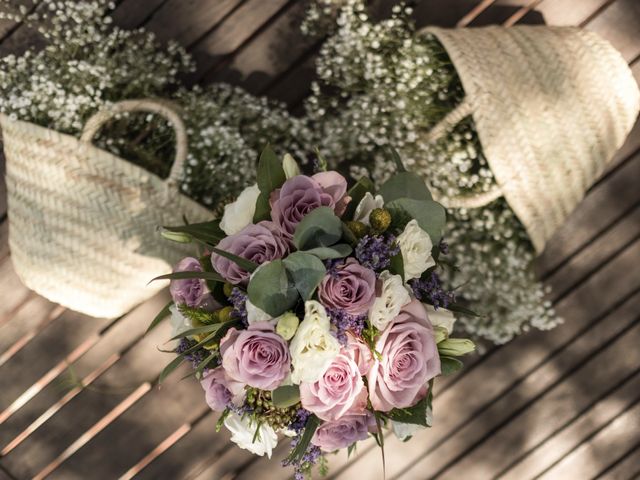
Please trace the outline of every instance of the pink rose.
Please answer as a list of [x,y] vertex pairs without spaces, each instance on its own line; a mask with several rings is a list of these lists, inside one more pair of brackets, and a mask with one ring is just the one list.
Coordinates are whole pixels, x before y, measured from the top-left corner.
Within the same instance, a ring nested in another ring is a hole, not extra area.
[[362,376],[366,376],[373,364],[373,355],[370,348],[361,338],[356,336],[352,332],[347,332],[347,342],[346,349],[349,355],[357,365],[360,373]]
[[[193,278],[188,279],[175,279],[171,280],[169,289],[173,300],[176,304],[185,304],[190,307],[195,307],[199,306],[208,290],[203,279]],[[203,269],[198,259],[191,257],[186,257],[179,262],[173,269],[174,272],[189,272],[194,271],[201,272]]]
[[[254,262],[259,265],[275,259],[283,258],[288,254],[289,248],[288,242],[281,236],[279,231],[272,222],[264,221],[257,224],[248,225],[239,232],[224,238],[217,244],[217,248]],[[233,284],[246,284],[250,276],[249,272],[245,270],[232,261],[214,253],[211,256],[212,266],[224,279]]]
[[318,297],[321,303],[326,307],[342,310],[351,315],[357,316],[367,312],[375,300],[376,275],[374,271],[361,266],[354,258],[350,258],[343,264],[338,266],[324,277],[318,288]]
[[235,381],[228,377],[222,367],[217,368],[206,371],[202,377],[201,384],[205,392],[206,401],[212,410],[220,412],[229,406],[230,403],[236,404],[240,404],[244,395],[244,384]]
[[376,341],[376,351],[380,352],[382,359],[374,359],[374,363],[367,376],[371,403],[374,409],[380,411],[388,411],[394,408],[404,408],[412,406],[426,395],[426,383],[441,373],[440,360],[433,334],[433,328],[427,317],[426,311],[420,302],[414,299],[400,310],[399,314],[385,329]]
[[302,406],[306,409],[314,413],[321,419],[331,421],[336,420],[348,413],[361,413],[365,410],[367,403],[367,393],[364,383],[357,365],[351,357],[343,352],[336,357],[318,381],[311,383],[301,382],[300,387],[300,394]]
[[258,322],[250,325],[248,329],[239,331],[234,328],[230,329],[220,343],[220,350],[222,358],[222,365],[230,378],[256,388],[267,390],[272,390],[278,387],[290,372],[291,361],[288,346],[282,337],[275,333],[273,325],[268,322]]
[[335,172],[323,172],[312,177],[298,175],[286,181],[281,188],[275,190],[270,196],[271,218],[286,238],[291,240],[297,226],[306,215],[315,209],[324,206],[332,208],[337,214],[340,209],[345,210],[343,206],[347,186],[345,178]]
[[354,443],[366,439],[370,431],[376,432],[375,418],[370,412],[366,411],[362,414],[345,415],[337,421],[325,422],[319,426],[311,440],[311,443],[319,447],[326,452],[331,452],[348,447]]

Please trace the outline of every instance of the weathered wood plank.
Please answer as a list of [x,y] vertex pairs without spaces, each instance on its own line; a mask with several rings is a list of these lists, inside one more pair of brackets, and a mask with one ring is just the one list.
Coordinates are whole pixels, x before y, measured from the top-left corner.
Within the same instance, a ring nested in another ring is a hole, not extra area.
[[[637,295],[633,306],[627,305],[618,311],[619,317],[615,312],[579,338],[553,359],[547,367],[527,376],[523,383],[511,392],[503,396],[473,422],[468,423],[455,436],[449,437],[445,447],[420,460],[421,467],[428,465],[429,472],[454,478],[458,478],[471,469],[481,478],[492,478],[521,453],[533,448],[596,404],[603,395],[638,370],[640,366],[640,351],[636,356],[628,350],[640,341],[640,326],[637,315],[640,309]],[[413,475],[424,474],[425,470],[416,466]],[[577,367],[575,371],[566,377],[561,374]],[[551,387],[547,392],[543,387]],[[575,478],[586,478],[580,475]]]
[[[157,349],[168,337],[169,325],[164,323],[127,350],[120,360],[89,387],[85,389],[48,420],[45,428],[40,428],[34,432],[22,443],[4,458],[4,463],[10,470],[23,477],[31,477],[53,461],[88,430],[145,383],[153,381],[166,363],[168,356]],[[145,327],[153,316],[149,310],[156,312],[163,306],[161,301],[144,303],[136,312],[135,319]],[[120,333],[125,341],[132,338],[127,331]],[[114,351],[109,348],[109,355]],[[80,364],[75,367],[80,370]],[[78,372],[81,377],[83,373]]]
[[313,46],[315,42],[311,37],[303,35],[299,27],[309,3],[304,0],[295,3],[282,14],[276,18],[237,53],[231,62],[225,65],[224,69],[206,76],[204,81],[229,83],[240,86],[251,93],[256,94],[262,90],[276,77],[287,70]]
[[240,4],[243,0],[168,0],[154,13],[144,27],[156,34],[158,39],[162,41],[174,40],[186,47],[198,40],[228,15]]
[[4,155],[0,153],[0,219],[4,218],[7,212],[7,193],[5,179],[5,162]]
[[146,0],[142,1],[138,0],[123,0],[111,14],[115,24],[125,29],[133,29],[139,26],[143,23],[159,8],[167,1],[165,0]]
[[287,4],[287,0],[273,0],[266,2],[259,0],[247,0],[235,11],[233,15],[215,28],[192,47],[191,52],[196,60],[198,71],[188,78],[188,82],[197,82],[230,59],[234,52]]
[[548,242],[544,251],[536,261],[536,269],[542,275],[552,271],[586,245],[594,238],[602,233],[613,223],[637,203],[640,193],[637,187],[637,178],[640,178],[640,151],[619,168],[612,172],[606,182],[600,184],[591,191]]
[[[485,9],[468,24],[470,26],[480,26],[504,23],[516,13],[531,2],[531,0],[497,0]],[[542,23],[543,19],[541,15],[532,11],[527,17],[527,23]]]
[[[399,445],[402,459],[408,464],[423,456],[425,451],[434,452],[455,431],[463,427],[512,388],[518,382],[545,364],[556,350],[560,350],[571,343],[593,322],[601,319],[617,304],[623,301],[635,291],[640,283],[640,272],[620,278],[622,270],[640,254],[640,241],[605,266],[596,274],[556,305],[558,312],[568,321],[551,332],[534,331],[516,339],[489,356],[451,388],[439,396],[436,390],[434,401],[435,421],[432,429],[417,436],[414,441]],[[365,475],[372,474],[379,465],[376,461],[378,452],[372,450],[365,453],[361,448],[361,454],[352,459],[346,470],[355,469]],[[455,406],[456,412],[464,412],[459,415],[438,415],[438,405]],[[432,471],[431,462],[440,462],[440,457],[436,455],[415,471],[423,472]],[[332,460],[333,471],[339,470],[340,462]],[[387,468],[392,470],[394,463],[388,460]],[[389,436],[388,444],[392,444],[394,440]],[[345,461],[346,454],[338,457]]]
[[543,16],[546,24],[558,26],[576,26],[581,25],[588,20],[601,9],[613,0],[581,0],[579,3],[571,0],[545,0],[535,7],[536,11],[540,12]]
[[[92,378],[99,372],[109,368],[116,361],[129,350],[134,347],[143,334],[150,320],[162,307],[168,301],[165,293],[162,293],[140,306],[114,324],[104,333],[97,344],[37,395],[20,410],[20,414],[9,419],[3,426],[0,432],[0,445],[2,449],[25,431],[30,431],[34,422],[64,397],[66,391],[70,390],[73,386],[64,384],[69,382],[72,373],[77,379]],[[69,399],[65,399],[64,404],[68,403]],[[112,358],[115,353],[116,359]]]
[[611,466],[607,471],[603,472],[603,478],[610,480],[626,480],[637,479],[640,475],[640,442],[635,447],[627,453],[625,457],[619,460],[616,464]]
[[615,48],[619,50],[624,58],[629,62],[633,61],[640,53],[640,3],[635,0],[616,0],[605,9],[585,26],[586,29],[596,32],[611,43]]
[[637,435],[640,428],[640,402],[636,404],[608,425],[588,442],[582,445],[567,456],[556,466],[541,476],[541,480],[547,480],[561,478],[588,478],[596,476],[634,447],[638,440]]
[[592,436],[603,426],[607,425],[639,399],[640,395],[640,371],[604,398],[596,403],[593,407],[568,426],[549,438],[522,457],[511,459],[511,463],[508,469],[501,472],[499,476],[500,480],[519,480],[523,478],[532,478],[538,475],[568,454],[583,442]]
[[0,366],[5,363],[18,352],[52,322],[57,319],[64,310],[64,308],[50,302],[42,297],[36,296],[32,296],[16,313],[10,322],[0,325]]
[[6,218],[0,222],[0,264],[4,262],[9,254],[8,237],[8,229],[9,223]]
[[13,315],[29,298],[32,292],[23,285],[14,270],[10,257],[6,256],[0,263],[0,326],[11,319]]

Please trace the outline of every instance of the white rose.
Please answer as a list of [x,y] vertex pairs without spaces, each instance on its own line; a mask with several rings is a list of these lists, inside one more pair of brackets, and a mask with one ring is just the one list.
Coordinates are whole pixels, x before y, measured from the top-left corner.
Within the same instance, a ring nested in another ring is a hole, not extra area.
[[367,192],[360,202],[356,208],[354,215],[354,221],[358,221],[363,223],[366,225],[370,225],[369,216],[372,211],[377,208],[382,208],[384,205],[384,201],[382,195],[376,195],[374,199],[373,195],[369,192]]
[[369,311],[369,322],[379,330],[384,330],[388,323],[398,316],[400,309],[412,300],[409,293],[403,284],[403,281],[400,275],[393,275],[387,271],[383,271],[380,275],[378,281],[382,283],[379,288],[380,292],[376,297]]
[[330,321],[324,307],[316,301],[311,300],[305,303],[305,316],[290,344],[290,352],[293,366],[292,379],[293,383],[307,382],[312,383],[318,380],[339,353],[340,345],[338,341],[330,332]]
[[289,153],[285,153],[283,160],[283,169],[287,180],[301,174],[300,169],[297,163],[293,157]]
[[170,323],[172,329],[171,334],[171,338],[181,334],[186,331],[192,329],[193,327],[191,320],[183,315],[179,310],[175,304],[170,307],[169,311],[171,312]]
[[427,312],[429,320],[434,327],[440,326],[446,329],[449,335],[452,333],[453,327],[456,320],[454,314],[449,310],[440,307],[436,310],[432,305],[427,304],[423,304]]
[[[277,446],[278,440],[277,434],[272,427],[267,424],[263,423],[258,426],[249,416],[242,417],[232,411],[224,420],[224,424],[232,434],[231,440],[241,448],[247,450],[256,455],[262,456],[266,453],[269,459],[271,458],[272,450]],[[256,429],[259,430],[256,436]]]
[[220,223],[220,228],[228,235],[232,235],[238,232],[248,225],[252,223],[255,211],[257,199],[260,193],[258,186],[256,184],[244,189],[239,196],[236,201],[228,204],[224,208],[224,213]]
[[419,278],[427,269],[435,265],[435,261],[431,255],[433,245],[429,234],[420,228],[415,218],[409,222],[402,233],[398,236],[397,241],[401,251],[403,259],[405,279]]
[[248,298],[246,302],[247,320],[250,325],[257,322],[265,321],[269,321],[274,318],[253,304],[252,304]]

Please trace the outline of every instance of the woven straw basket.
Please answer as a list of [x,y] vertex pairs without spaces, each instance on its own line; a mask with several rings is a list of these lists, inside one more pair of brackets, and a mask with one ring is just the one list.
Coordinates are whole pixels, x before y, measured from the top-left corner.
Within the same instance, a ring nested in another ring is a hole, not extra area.
[[537,252],[541,252],[551,235],[580,201],[625,139],[632,127],[640,107],[638,87],[624,59],[611,45],[593,33],[574,28],[552,28],[540,26],[516,26],[510,28],[494,27],[455,29],[428,28],[422,31],[435,35],[447,51],[457,71],[465,92],[465,100],[427,134],[427,141],[435,141],[466,116],[472,114],[483,150],[497,183],[495,190],[478,195],[441,199],[451,208],[478,208],[503,195],[525,227]]
[[[162,239],[157,232],[158,226],[183,224],[183,215],[191,222],[204,221],[211,218],[211,212],[178,192],[177,185],[187,153],[187,137],[185,128],[177,112],[170,104],[151,100],[132,100],[119,103],[94,115],[88,122],[80,139],[25,122],[11,120],[5,116],[0,116],[4,142],[10,225],[9,243],[15,271],[27,286],[46,298],[69,308],[92,316],[113,318],[121,315],[151,296],[164,286],[160,283],[146,286],[150,279],[167,272],[173,264],[188,253],[182,246]],[[90,142],[100,127],[116,114],[131,111],[145,111],[165,116],[174,127],[177,141],[175,161],[168,179],[164,180],[129,162],[93,146]]]

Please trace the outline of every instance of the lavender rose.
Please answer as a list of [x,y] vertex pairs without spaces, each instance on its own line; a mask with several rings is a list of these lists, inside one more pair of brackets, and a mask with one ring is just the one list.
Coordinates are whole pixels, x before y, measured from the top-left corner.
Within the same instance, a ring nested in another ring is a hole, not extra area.
[[[284,258],[289,250],[289,245],[272,222],[264,221],[254,225],[249,225],[236,234],[224,238],[217,244],[217,248],[252,261],[258,265],[276,259]],[[211,259],[213,267],[224,279],[233,284],[246,284],[251,274],[229,259],[213,253]]]
[[222,367],[217,368],[206,371],[202,377],[201,384],[205,392],[206,401],[212,410],[220,412],[223,411],[231,404],[239,405],[242,401],[244,396],[244,384],[235,381],[228,377]]
[[426,382],[441,373],[440,361],[433,333],[433,328],[428,319],[425,309],[419,301],[414,299],[400,310],[399,314],[385,329],[376,341],[376,350],[382,354],[379,358],[374,359],[374,363],[367,376],[371,403],[374,409],[380,411],[388,411],[394,408],[404,408],[412,406],[426,395]]
[[[173,300],[176,304],[185,304],[190,307],[196,307],[201,303],[207,291],[206,285],[203,279],[192,278],[190,279],[175,279],[171,280],[169,289]],[[174,268],[173,272],[187,272],[196,271],[201,272],[203,269],[198,259],[191,257],[186,257],[179,262]]]
[[375,300],[376,275],[373,270],[363,267],[354,258],[349,258],[346,262],[327,274],[323,279],[318,289],[318,296],[321,303],[326,307],[340,309],[351,315],[360,315],[367,312]]
[[301,174],[286,181],[281,188],[273,191],[270,198],[271,212],[271,218],[286,238],[291,239],[299,222],[310,212],[319,207],[326,206],[331,208],[338,213],[344,210],[342,203],[346,208],[345,198],[347,185],[345,178],[335,172],[325,172],[310,177]]
[[339,420],[332,422],[327,422],[320,425],[312,438],[311,443],[317,446],[322,450],[326,452],[332,452],[349,446],[358,441],[365,440],[370,431],[375,431],[375,420],[372,414],[366,412],[363,414],[345,415]]
[[234,328],[230,329],[220,343],[220,350],[222,358],[222,365],[227,375],[232,379],[256,388],[267,390],[272,390],[278,387],[290,372],[291,359],[286,341],[275,332],[273,326],[268,322],[259,322],[250,325],[248,329],[239,331]]
[[323,420],[334,421],[339,419],[348,413],[363,413],[367,404],[367,391],[360,373],[358,366],[348,352],[343,352],[336,357],[317,382],[311,383],[301,382],[300,387],[300,395],[302,406],[306,409],[314,413]]

